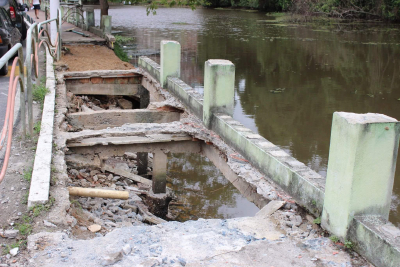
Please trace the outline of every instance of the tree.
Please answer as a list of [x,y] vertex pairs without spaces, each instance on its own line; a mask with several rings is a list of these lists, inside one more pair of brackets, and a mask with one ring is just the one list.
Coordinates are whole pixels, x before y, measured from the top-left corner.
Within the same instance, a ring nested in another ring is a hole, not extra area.
[[[162,1],[154,2],[153,1],[146,7],[147,14],[148,16],[151,12],[154,16],[156,13],[156,9],[160,6],[166,6],[170,7],[177,6],[187,6],[194,10],[197,6],[202,4],[202,0],[177,0],[179,1],[171,0],[173,1],[165,0],[160,0]],[[108,15],[108,11],[109,7],[108,0],[99,0],[100,4],[101,13],[101,17],[104,15]],[[149,2],[146,0],[132,0],[137,3],[144,2]],[[117,1],[119,0],[110,0],[112,2]]]

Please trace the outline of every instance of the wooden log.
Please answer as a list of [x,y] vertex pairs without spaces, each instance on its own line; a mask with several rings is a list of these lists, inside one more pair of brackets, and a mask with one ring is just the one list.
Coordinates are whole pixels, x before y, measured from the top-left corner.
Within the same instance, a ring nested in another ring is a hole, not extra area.
[[106,190],[102,189],[90,188],[70,187],[68,187],[69,194],[75,196],[96,197],[102,198],[123,199],[125,200],[129,198],[129,192],[127,191]]

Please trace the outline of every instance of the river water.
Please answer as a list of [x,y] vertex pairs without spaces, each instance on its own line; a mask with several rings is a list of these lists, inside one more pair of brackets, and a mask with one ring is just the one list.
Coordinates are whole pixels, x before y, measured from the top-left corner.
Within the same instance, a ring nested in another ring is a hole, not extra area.
[[[322,175],[326,177],[332,116],[333,112],[340,111],[363,113],[371,112],[382,113],[400,120],[400,40],[399,27],[394,25],[355,23],[328,23],[316,25],[294,25],[284,21],[280,15],[273,16],[260,12],[250,12],[230,10],[198,9],[194,11],[182,8],[159,8],[156,16],[146,16],[145,7],[114,7],[109,11],[112,17],[113,29],[123,31],[122,35],[133,37],[134,41],[123,48],[133,59],[133,65],[138,54],[153,54],[159,50],[160,41],[167,39],[179,41],[182,47],[182,79],[201,93],[202,91],[204,62],[209,59],[229,59],[236,65],[235,100],[234,118],[272,142]],[[399,226],[400,222],[399,204],[400,182],[400,171],[398,171],[395,181],[392,208],[390,220]],[[286,88],[282,93],[270,93],[279,88]]]

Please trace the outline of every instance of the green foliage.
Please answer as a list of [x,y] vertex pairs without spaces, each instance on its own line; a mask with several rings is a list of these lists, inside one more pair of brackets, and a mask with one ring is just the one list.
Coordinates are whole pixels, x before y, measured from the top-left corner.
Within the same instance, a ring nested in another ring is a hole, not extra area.
[[32,231],[32,225],[29,223],[22,223],[20,224],[16,224],[17,228],[18,229],[20,234],[24,236],[25,236],[29,235]]
[[122,61],[129,62],[130,60],[127,54],[118,43],[115,43],[114,46],[114,52]]
[[14,243],[10,245],[6,245],[4,249],[3,250],[3,254],[7,254],[9,253],[11,249],[18,247],[26,246],[27,242],[26,240],[21,240],[21,241]]
[[23,197],[22,204],[27,204],[28,202],[29,192],[26,192]]
[[114,45],[114,52],[122,61],[129,62],[130,60],[130,59],[127,54],[122,48],[123,44],[130,43],[128,42],[133,42],[134,39],[132,37],[128,37],[119,35],[115,35],[116,41]]
[[329,237],[330,240],[335,243],[339,242],[339,240],[340,240],[337,236],[333,235]]
[[321,218],[319,217],[315,219],[314,218],[313,223],[317,224],[321,224]]
[[55,202],[55,198],[54,197],[50,197],[48,203],[44,205],[43,204],[39,205],[35,205],[35,206],[30,208],[30,212],[31,210],[32,212],[33,217],[37,217],[44,211],[49,211],[51,207],[54,203]]
[[345,248],[350,249],[352,249],[354,246],[352,242],[348,240],[345,240],[344,244]]
[[38,135],[40,134],[41,128],[41,121],[39,121],[35,123],[34,128],[34,132]]
[[24,170],[23,177],[27,182],[30,182],[32,177],[33,168],[31,167],[26,170]]
[[44,100],[46,95],[50,92],[49,89],[46,88],[45,84],[41,82],[40,85],[33,85],[33,92],[32,90],[33,96],[33,100],[38,102],[40,103],[42,108],[43,108]]
[[129,43],[127,42],[131,42],[135,39],[134,38],[125,36],[117,35],[115,36],[116,42],[116,43],[120,44]]
[[[147,15],[152,14],[152,15],[156,15],[156,11],[158,8],[158,6],[166,6],[170,7],[179,6],[185,6],[190,7],[193,11],[198,6],[203,4],[203,1],[195,0],[164,0],[154,1],[148,0],[149,5],[146,8]],[[146,2],[146,0],[135,0],[138,2]]]

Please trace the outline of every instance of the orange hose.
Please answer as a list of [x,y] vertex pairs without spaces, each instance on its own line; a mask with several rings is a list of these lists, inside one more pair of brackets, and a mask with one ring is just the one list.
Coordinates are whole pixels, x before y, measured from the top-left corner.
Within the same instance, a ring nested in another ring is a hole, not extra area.
[[8,125],[9,130],[7,143],[6,152],[2,168],[0,175],[0,184],[5,176],[8,165],[11,149],[12,138],[13,130],[14,109],[15,103],[16,89],[18,82],[19,76],[16,76],[14,80],[9,86],[9,88],[12,87],[11,92],[11,97],[9,96],[11,99],[11,104],[9,112]]
[[11,101],[11,97],[10,97],[12,86],[11,87],[13,81],[15,70],[16,65],[18,61],[18,57],[16,57],[13,62],[10,76],[9,89],[8,96],[6,113],[4,123],[0,140],[0,151],[3,147],[3,145],[1,145],[3,142],[7,133],[8,127],[8,121],[10,109]]

